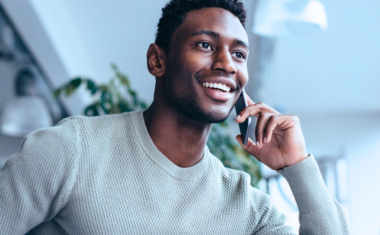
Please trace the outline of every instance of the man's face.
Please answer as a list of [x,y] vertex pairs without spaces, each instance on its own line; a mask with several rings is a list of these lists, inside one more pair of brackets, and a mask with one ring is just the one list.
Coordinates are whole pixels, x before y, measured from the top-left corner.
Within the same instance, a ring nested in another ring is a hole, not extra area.
[[184,22],[174,33],[171,43],[165,73],[167,79],[165,91],[170,103],[175,107],[180,114],[198,122],[213,123],[224,121],[229,115],[242,89],[248,82],[247,60],[248,56],[248,38],[244,28],[237,17],[230,12],[221,8],[204,8],[199,10],[190,11],[187,16]]

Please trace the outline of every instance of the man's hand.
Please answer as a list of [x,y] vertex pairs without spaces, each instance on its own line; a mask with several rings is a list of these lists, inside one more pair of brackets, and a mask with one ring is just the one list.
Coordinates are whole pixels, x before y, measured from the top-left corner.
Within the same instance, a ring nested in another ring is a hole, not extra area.
[[235,120],[239,123],[243,123],[249,116],[254,116],[258,118],[255,133],[257,143],[254,143],[250,138],[246,146],[242,145],[241,135],[235,137],[245,150],[273,170],[281,169],[298,163],[308,157],[305,144],[304,138],[298,117],[293,115],[282,115],[272,108],[262,103],[255,103],[246,95],[248,105]]

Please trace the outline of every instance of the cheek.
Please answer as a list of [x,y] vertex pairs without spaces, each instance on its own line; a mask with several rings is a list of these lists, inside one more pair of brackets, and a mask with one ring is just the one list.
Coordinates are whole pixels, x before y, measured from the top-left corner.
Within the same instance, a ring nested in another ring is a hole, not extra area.
[[203,58],[198,56],[193,53],[183,53],[181,54],[177,54],[172,57],[173,59],[170,64],[169,71],[169,75],[172,81],[173,85],[181,87],[184,92],[188,92],[189,90],[193,90],[193,85],[196,81],[195,82],[194,74],[202,69],[207,62]]
[[183,76],[188,73],[189,66],[185,66],[189,63],[187,60],[186,56],[184,56],[180,53],[176,53],[170,56],[171,60],[169,62],[169,67],[168,65],[169,70],[169,74],[172,79],[175,80],[180,80],[185,77]]
[[241,86],[244,87],[246,86],[249,80],[248,72],[246,67],[244,68],[240,68],[238,74],[238,79]]
[[182,61],[178,60],[172,63],[171,64],[169,68],[168,66],[168,73],[166,85],[168,89],[167,93],[168,92],[174,93],[178,97],[182,97],[187,96],[187,94],[192,92],[191,85],[190,87],[191,77],[191,73],[189,76],[189,70],[188,66],[183,66],[186,65]]

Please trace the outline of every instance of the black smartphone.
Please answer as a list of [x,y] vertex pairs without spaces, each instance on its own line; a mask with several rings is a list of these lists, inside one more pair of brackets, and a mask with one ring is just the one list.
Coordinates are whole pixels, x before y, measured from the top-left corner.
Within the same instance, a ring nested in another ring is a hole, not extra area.
[[[242,136],[242,141],[244,145],[247,145],[249,137],[252,121],[252,119],[250,115],[243,123],[239,123],[239,126],[240,132]],[[236,115],[239,115],[242,110],[246,107],[248,106],[245,96],[245,92],[243,88],[242,91],[236,103],[235,104]]]

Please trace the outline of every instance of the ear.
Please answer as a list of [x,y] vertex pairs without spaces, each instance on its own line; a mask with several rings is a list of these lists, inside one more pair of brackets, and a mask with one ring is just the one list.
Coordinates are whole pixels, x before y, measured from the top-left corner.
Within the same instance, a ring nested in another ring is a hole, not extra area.
[[156,77],[161,77],[165,72],[165,57],[166,55],[163,49],[161,49],[158,45],[153,43],[150,46],[147,53],[147,63],[148,69],[151,74]]

